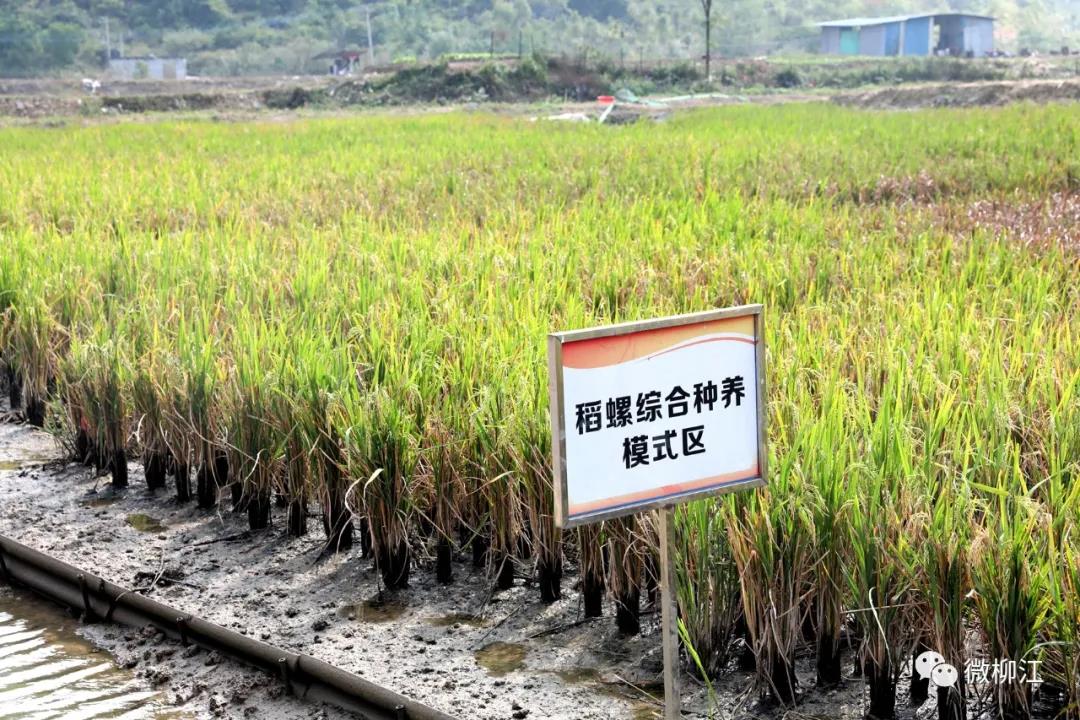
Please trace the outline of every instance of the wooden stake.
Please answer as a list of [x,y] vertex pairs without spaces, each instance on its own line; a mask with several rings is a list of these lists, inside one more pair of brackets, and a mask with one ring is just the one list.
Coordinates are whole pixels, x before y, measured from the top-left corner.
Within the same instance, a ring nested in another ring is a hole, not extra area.
[[678,611],[673,560],[674,526],[674,510],[670,506],[659,509],[660,524],[662,628],[665,696],[665,720],[678,720],[681,716],[681,696],[679,678],[678,629],[677,625]]

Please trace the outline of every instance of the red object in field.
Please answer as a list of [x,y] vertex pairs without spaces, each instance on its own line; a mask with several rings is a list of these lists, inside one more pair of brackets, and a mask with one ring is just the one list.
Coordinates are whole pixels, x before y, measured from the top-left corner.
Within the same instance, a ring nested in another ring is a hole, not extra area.
[[597,97],[597,101],[602,104],[613,104],[615,101],[615,97],[607,95],[602,95]]

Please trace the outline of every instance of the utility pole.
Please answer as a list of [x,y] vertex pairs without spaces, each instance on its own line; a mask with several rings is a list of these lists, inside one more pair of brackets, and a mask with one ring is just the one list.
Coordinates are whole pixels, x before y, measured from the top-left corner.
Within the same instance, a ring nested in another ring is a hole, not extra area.
[[711,81],[711,15],[713,0],[700,0],[704,14],[705,30],[705,73],[707,81]]
[[368,50],[368,61],[369,67],[374,65],[373,42],[372,36],[371,21],[370,6],[365,5],[365,15]]
[[111,43],[109,19],[108,16],[104,16],[105,32],[105,38],[106,60],[107,64],[111,57]]

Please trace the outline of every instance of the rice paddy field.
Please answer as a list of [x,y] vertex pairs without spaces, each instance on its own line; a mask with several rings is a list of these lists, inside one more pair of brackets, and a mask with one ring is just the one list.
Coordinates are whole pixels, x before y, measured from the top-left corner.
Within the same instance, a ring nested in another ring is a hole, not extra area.
[[[631,634],[656,587],[657,527],[649,515],[562,534],[553,522],[546,341],[549,332],[748,303],[766,305],[769,486],[688,505],[677,511],[678,596],[685,671],[713,680],[734,662],[753,663],[758,691],[785,707],[857,670],[868,686],[866,713],[890,719],[899,694],[934,694],[935,684],[905,680],[912,659],[929,649],[960,670],[980,660],[1037,662],[1040,690],[1021,675],[937,689],[939,717],[1026,717],[1037,700],[1063,716],[1080,717],[1080,106],[1070,105],[878,113],[815,104],[702,110],[629,127],[571,126],[484,115],[383,116],[226,124],[200,120],[0,130],[0,351],[12,406],[54,433],[72,454],[126,485],[128,462],[142,462],[147,483],[186,503],[245,512],[252,529],[266,528],[275,502],[287,507],[286,523],[267,532],[325,535],[328,553],[357,546],[376,563],[386,587],[406,592],[410,573],[434,573],[454,592],[451,558],[468,553],[500,588],[527,574],[545,601],[580,591],[585,614],[610,613]],[[795,687],[795,654],[811,652],[817,673],[813,687]]]

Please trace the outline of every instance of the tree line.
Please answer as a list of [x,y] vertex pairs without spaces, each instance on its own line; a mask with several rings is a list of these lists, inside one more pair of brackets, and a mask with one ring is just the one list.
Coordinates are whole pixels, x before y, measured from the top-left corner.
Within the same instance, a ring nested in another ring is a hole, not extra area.
[[[365,4],[349,0],[0,0],[0,76],[38,75],[103,67],[108,54],[186,56],[193,74],[301,73],[325,70],[320,53],[347,48],[366,51],[370,31],[372,54],[379,64],[412,59],[433,59],[453,54],[517,53],[574,54],[627,62],[658,59],[705,60],[707,44],[713,56],[748,56],[787,52],[813,52],[817,46],[816,22],[839,17],[894,14],[924,9],[916,0],[776,0],[766,3],[755,0],[395,0],[379,0]],[[951,0],[951,10],[991,14],[998,18],[999,42],[1007,46],[1046,49],[1080,45],[1080,10],[1069,0]]]

